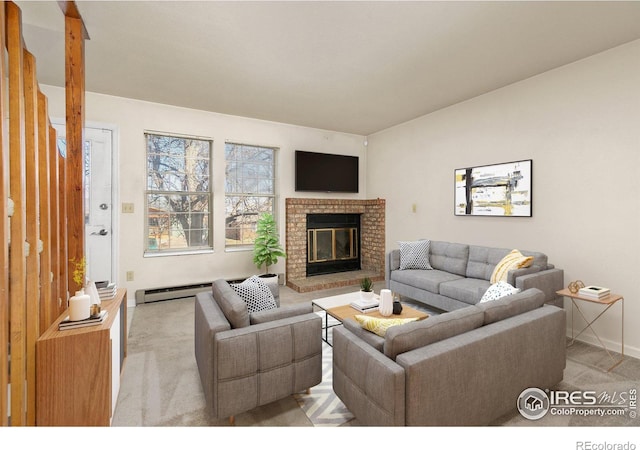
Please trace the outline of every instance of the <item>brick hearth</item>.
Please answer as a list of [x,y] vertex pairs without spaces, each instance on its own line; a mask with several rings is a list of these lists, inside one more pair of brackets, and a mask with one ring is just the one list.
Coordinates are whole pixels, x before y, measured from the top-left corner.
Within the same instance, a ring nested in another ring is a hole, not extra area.
[[[384,280],[385,254],[385,199],[364,200],[288,198],[285,201],[286,213],[286,285],[298,292],[308,292],[316,290],[358,284],[362,277],[368,276],[374,281]],[[326,275],[310,277],[306,275],[307,248],[306,243],[307,236],[306,232],[307,214],[361,214],[361,270],[332,275]]]

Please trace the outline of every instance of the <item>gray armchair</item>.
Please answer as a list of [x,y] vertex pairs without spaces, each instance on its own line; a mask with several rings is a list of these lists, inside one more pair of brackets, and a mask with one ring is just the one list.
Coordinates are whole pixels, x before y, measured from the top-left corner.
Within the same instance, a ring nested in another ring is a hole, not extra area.
[[270,310],[249,314],[245,303],[225,280],[215,280],[211,291],[197,294],[195,302],[195,355],[208,409],[214,418],[229,418],[232,425],[236,415],[309,389],[322,381],[322,359],[321,318],[313,312],[311,304],[290,305]]

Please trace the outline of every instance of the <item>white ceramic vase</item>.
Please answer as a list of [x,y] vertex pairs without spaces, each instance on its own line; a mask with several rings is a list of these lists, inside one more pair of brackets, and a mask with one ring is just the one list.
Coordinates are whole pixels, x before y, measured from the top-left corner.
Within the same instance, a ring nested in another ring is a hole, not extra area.
[[364,291],[360,290],[360,295],[361,299],[365,301],[369,301],[373,300],[375,293],[374,295],[374,291]]
[[76,292],[76,294],[69,299],[69,320],[73,321],[77,321],[82,320],[89,318],[90,314],[91,297],[82,290]]
[[393,312],[393,296],[391,290],[387,289],[382,289],[380,292],[380,300],[379,311],[381,315],[386,317],[391,315]]

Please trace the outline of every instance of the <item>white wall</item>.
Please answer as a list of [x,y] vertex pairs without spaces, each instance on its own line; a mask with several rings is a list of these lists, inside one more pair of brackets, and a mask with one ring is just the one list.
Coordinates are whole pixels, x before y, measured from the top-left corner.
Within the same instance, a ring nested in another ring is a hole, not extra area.
[[[224,225],[224,140],[277,147],[277,172],[278,216],[281,241],[284,246],[284,198],[291,197],[365,198],[366,175],[363,136],[353,135],[206,112],[93,93],[86,93],[86,122],[116,126],[119,139],[117,143],[118,161],[117,188],[121,202],[134,203],[134,214],[122,214],[120,205],[115,205],[119,220],[118,269],[117,284],[128,289],[130,306],[135,304],[135,290],[213,281],[217,278],[233,278],[247,276],[258,272],[252,261],[252,251],[225,252]],[[201,136],[213,139],[214,235],[214,253],[182,256],[144,257],[144,195],[146,175],[144,134],[146,130]],[[294,153],[295,149],[360,156],[360,194],[331,194],[295,193],[294,188]],[[41,86],[43,92],[48,98],[51,118],[64,118],[64,89],[51,86]],[[281,259],[276,267],[270,269],[284,274],[286,264]],[[126,282],[126,271],[134,271],[134,282]]]
[[[550,262],[565,270],[565,285],[578,278],[586,283],[606,286],[625,297],[625,344],[627,353],[640,356],[640,287],[638,282],[640,245],[640,222],[638,172],[640,165],[640,44],[639,40],[408,122],[369,137],[367,168],[367,193],[371,198],[382,197],[387,201],[387,249],[397,247],[397,240],[420,238],[542,251],[548,254]],[[458,168],[519,160],[533,159],[533,218],[454,217],[454,170]],[[620,351],[621,305],[616,305],[596,322],[596,329],[615,350]],[[587,306],[585,310],[592,315],[601,309]]]

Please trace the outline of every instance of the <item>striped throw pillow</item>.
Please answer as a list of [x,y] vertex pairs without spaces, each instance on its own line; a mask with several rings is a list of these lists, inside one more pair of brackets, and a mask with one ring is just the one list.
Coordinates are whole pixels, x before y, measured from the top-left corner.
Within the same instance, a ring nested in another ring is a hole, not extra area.
[[533,263],[533,256],[524,257],[518,249],[514,249],[503,258],[495,267],[490,280],[492,284],[502,281],[507,281],[508,272],[516,269],[528,267]]

